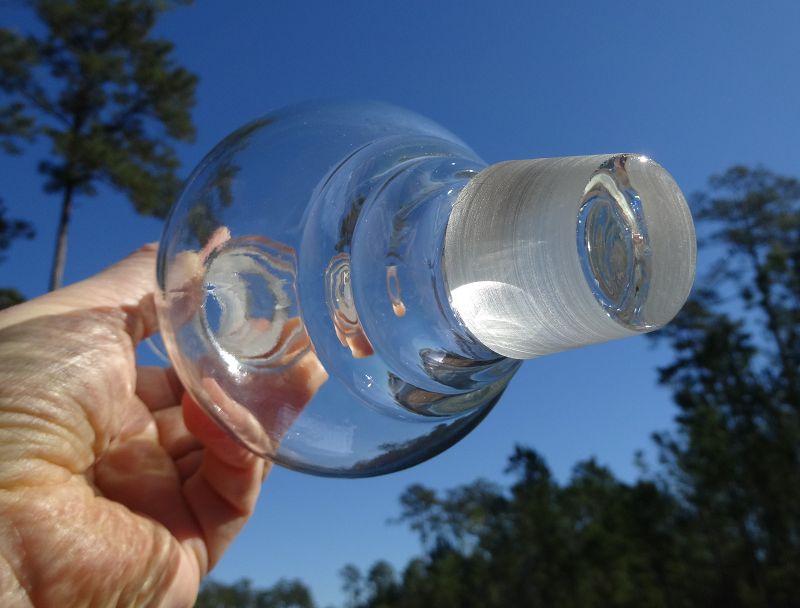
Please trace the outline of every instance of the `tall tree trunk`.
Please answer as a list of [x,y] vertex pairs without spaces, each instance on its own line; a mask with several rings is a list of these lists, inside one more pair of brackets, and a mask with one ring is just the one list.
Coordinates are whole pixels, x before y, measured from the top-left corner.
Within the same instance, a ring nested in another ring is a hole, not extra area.
[[67,185],[64,190],[62,201],[60,218],[57,232],[55,253],[52,268],[49,287],[49,292],[59,288],[62,283],[67,250],[67,242],[68,228],[71,216],[73,192],[74,188],[72,185]]

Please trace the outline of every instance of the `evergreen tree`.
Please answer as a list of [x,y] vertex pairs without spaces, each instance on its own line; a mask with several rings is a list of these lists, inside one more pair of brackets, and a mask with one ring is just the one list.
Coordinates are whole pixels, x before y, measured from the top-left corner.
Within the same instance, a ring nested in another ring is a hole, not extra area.
[[710,180],[710,191],[697,200],[697,215],[708,232],[707,249],[718,256],[711,273],[698,282],[702,286],[675,322],[663,332],[678,356],[673,364],[661,370],[661,381],[672,388],[680,411],[676,433],[658,435],[671,486],[691,511],[698,545],[706,549],[692,553],[692,570],[704,578],[708,603],[733,606],[798,606],[797,590],[800,579],[800,385],[797,380],[800,351],[800,181],[759,169],[735,167]]
[[61,196],[61,208],[50,285],[52,290],[61,284],[67,247],[67,233],[75,196],[95,196],[98,184],[107,184],[127,195],[138,212],[163,218],[181,185],[176,173],[178,162],[169,140],[190,140],[194,134],[190,113],[197,78],[172,60],[173,44],[151,34],[158,17],[170,3],[160,0],[32,0],[31,6],[44,26],[44,33],[25,35],[0,27],[0,90],[5,95],[0,105],[0,142],[7,151],[18,147],[19,138],[8,136],[9,132],[24,136],[42,135],[51,141],[51,155],[39,163],[39,170],[45,178],[44,191]]
[[[0,149],[7,153],[16,155],[21,152],[20,143],[30,140],[33,136],[33,121],[23,113],[24,107],[22,103],[17,102],[4,106],[0,106]],[[0,198],[0,264],[6,261],[6,252],[10,247],[13,241],[20,238],[30,239],[34,237],[34,230],[30,222],[19,219],[11,219],[6,216],[6,208],[4,200]],[[0,292],[0,310],[22,302],[26,299],[18,290],[10,287],[1,287]],[[0,71],[7,60],[0,56]]]

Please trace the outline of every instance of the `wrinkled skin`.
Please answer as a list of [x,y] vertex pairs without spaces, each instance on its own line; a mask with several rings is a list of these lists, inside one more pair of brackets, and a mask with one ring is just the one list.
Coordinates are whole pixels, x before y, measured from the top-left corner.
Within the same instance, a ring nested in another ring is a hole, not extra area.
[[95,277],[0,313],[0,606],[192,606],[201,579],[216,562],[253,511],[267,464],[242,448],[214,425],[185,393],[171,371],[136,366],[135,345],[157,328],[153,297],[155,248],[150,245]]

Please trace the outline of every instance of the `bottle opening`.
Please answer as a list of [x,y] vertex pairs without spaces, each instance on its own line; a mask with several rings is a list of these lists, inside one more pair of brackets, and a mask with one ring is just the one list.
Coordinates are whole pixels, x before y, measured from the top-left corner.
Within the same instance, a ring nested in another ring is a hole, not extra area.
[[638,162],[638,157],[616,156],[602,165],[586,186],[577,220],[577,244],[579,257],[584,276],[597,301],[613,319],[633,329],[644,330],[650,327],[643,317],[642,310],[649,293],[651,273],[651,247],[639,193],[631,186],[626,170],[626,162]]

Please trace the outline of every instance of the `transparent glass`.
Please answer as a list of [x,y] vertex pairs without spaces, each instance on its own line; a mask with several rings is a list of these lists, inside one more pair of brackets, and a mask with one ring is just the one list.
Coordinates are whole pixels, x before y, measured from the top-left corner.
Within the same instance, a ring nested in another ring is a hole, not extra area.
[[253,452],[289,468],[322,475],[359,477],[383,474],[417,464],[451,446],[479,423],[496,404],[522,359],[653,329],[669,321],[688,295],[694,272],[694,232],[685,201],[669,175],[654,162],[632,155],[515,161],[487,167],[469,147],[439,125],[410,112],[384,104],[365,102],[324,102],[288,107],[247,125],[221,142],[194,171],[167,221],[159,253],[160,323],[169,357],[190,394],[222,427]]

